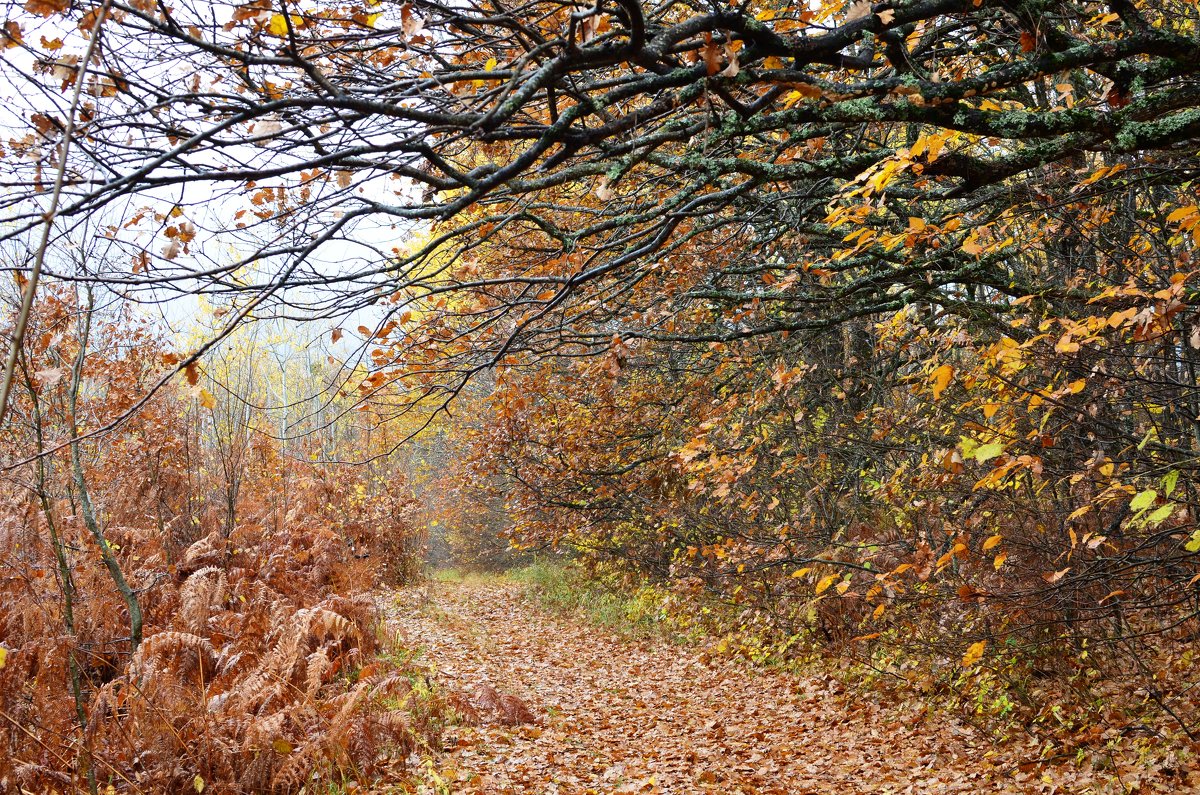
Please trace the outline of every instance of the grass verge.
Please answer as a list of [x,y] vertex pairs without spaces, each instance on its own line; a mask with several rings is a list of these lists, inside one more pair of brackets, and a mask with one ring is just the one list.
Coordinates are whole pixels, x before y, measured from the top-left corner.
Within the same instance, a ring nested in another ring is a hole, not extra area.
[[530,596],[542,605],[556,612],[579,615],[591,623],[624,637],[644,637],[650,635],[675,640],[682,639],[666,610],[668,596],[666,592],[651,586],[643,586],[631,592],[620,591],[589,579],[568,565],[544,560],[536,560],[526,566],[509,571],[505,577],[522,585]]

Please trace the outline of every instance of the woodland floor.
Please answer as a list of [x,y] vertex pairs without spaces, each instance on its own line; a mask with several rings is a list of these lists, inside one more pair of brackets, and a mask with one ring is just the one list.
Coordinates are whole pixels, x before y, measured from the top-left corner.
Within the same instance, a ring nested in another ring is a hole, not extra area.
[[[507,582],[435,582],[429,590],[402,591],[393,618],[409,644],[421,648],[442,688],[468,693],[483,684],[526,701],[539,722],[510,728],[487,720],[480,726],[452,726],[445,738],[445,752],[433,768],[446,783],[427,792],[497,793],[831,793],[1055,792],[1070,793],[1134,791],[1138,777],[1131,769],[1118,785],[1111,775],[1090,774],[1075,767],[1020,763],[1031,747],[999,747],[957,719],[927,715],[910,707],[878,704],[844,691],[836,681],[821,677],[805,678],[755,670],[725,659],[706,659],[698,652],[656,638],[624,640],[575,617],[552,614],[525,597],[521,587]],[[1173,791],[1144,780],[1140,791]]]

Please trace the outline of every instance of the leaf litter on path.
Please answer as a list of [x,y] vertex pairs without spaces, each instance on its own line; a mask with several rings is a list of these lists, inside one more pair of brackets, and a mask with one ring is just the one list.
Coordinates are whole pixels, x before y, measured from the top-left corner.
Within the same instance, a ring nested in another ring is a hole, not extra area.
[[[535,722],[504,721],[502,713],[481,709],[478,725],[457,725],[446,732],[443,754],[432,768],[442,786],[424,791],[496,795],[642,793],[749,795],[797,795],[879,793],[1097,793],[1134,791],[1138,778],[1131,773],[1117,786],[1109,774],[1063,765],[1036,764],[1036,746],[998,747],[953,716],[933,717],[907,706],[880,704],[845,690],[837,680],[825,676],[801,677],[754,669],[727,659],[705,659],[695,651],[654,639],[625,640],[576,618],[551,614],[525,597],[520,587],[507,582],[436,583],[434,593],[401,592],[392,619],[411,644],[422,646],[435,667],[438,686],[453,694],[489,693],[513,699],[530,710]],[[1179,791],[1148,780],[1140,791]]]

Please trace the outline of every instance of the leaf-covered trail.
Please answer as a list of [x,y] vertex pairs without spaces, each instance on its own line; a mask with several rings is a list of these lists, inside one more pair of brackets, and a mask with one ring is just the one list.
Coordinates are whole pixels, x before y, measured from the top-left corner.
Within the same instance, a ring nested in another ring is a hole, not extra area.
[[440,766],[452,792],[513,793],[850,793],[1021,792],[1056,791],[1044,770],[1012,773],[991,765],[984,744],[961,724],[929,725],[900,712],[850,698],[836,683],[751,671],[731,662],[702,660],[696,653],[659,641],[626,641],[575,618],[551,615],[525,598],[518,587],[501,583],[435,583],[430,601],[418,610],[414,591],[404,597],[395,619],[410,643],[420,644],[436,666],[441,686],[468,692],[484,683],[526,701],[541,725],[508,727],[485,721],[480,727],[453,727]]

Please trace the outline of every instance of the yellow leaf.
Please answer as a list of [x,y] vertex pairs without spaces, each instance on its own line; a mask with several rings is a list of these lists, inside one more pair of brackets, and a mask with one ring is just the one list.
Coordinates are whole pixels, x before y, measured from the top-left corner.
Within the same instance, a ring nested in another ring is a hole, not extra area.
[[5,667],[8,649],[3,646],[0,646],[0,668]]
[[1196,205],[1191,205],[1177,209],[1168,215],[1166,219],[1168,223],[1174,223],[1188,217],[1193,214],[1200,213],[1200,208]]
[[1072,382],[1067,387],[1072,394],[1076,394],[1080,392],[1085,388],[1087,383],[1086,379],[1079,379]]
[[1107,324],[1112,328],[1116,328],[1133,319],[1138,313],[1137,307],[1133,307],[1123,311],[1114,312],[1107,320]]
[[489,58],[485,64],[485,71],[493,71],[498,64],[497,58],[493,57]]
[[273,14],[268,25],[268,32],[275,36],[283,37],[287,35],[288,31],[288,23],[286,17],[281,14]]
[[194,788],[197,793],[202,793],[205,788],[205,782],[203,778],[198,774],[194,778],[192,783]]
[[818,583],[814,592],[818,595],[822,594],[826,590],[839,578],[839,574],[830,574],[822,578]]
[[872,616],[875,620],[881,617],[885,610],[885,604],[879,604],[873,612]]
[[810,571],[810,567],[805,567],[798,569],[791,574],[791,577],[796,578],[802,577]]
[[979,641],[969,646],[961,661],[964,668],[972,666],[980,660],[987,645],[987,641]]
[[937,368],[930,376],[930,380],[932,385],[934,400],[939,400],[943,391],[947,388],[954,375],[954,368],[948,364],[944,364]]
[[1002,552],[994,558],[993,564],[995,569],[998,570],[1002,567],[1007,559],[1007,552]]
[[1058,341],[1055,346],[1055,351],[1059,353],[1073,353],[1080,351],[1080,345],[1072,340],[1070,333],[1065,333]]
[[982,547],[983,551],[988,551],[998,545],[1002,540],[1002,534],[995,534],[988,538],[984,543]]
[[274,740],[272,745],[275,751],[280,754],[287,754],[292,751],[293,747],[287,740],[281,738]]
[[211,409],[215,408],[216,404],[215,396],[207,390],[202,388],[199,395],[199,402],[204,408]]

